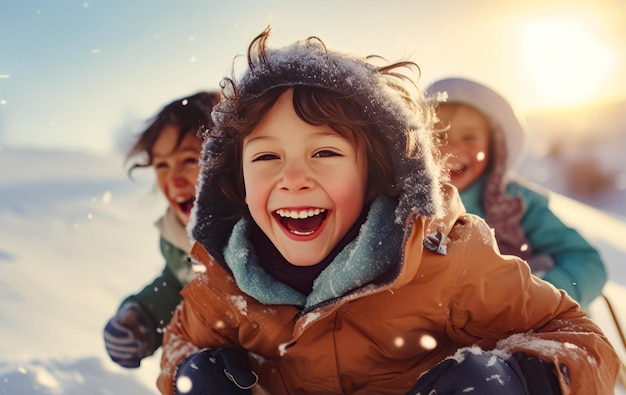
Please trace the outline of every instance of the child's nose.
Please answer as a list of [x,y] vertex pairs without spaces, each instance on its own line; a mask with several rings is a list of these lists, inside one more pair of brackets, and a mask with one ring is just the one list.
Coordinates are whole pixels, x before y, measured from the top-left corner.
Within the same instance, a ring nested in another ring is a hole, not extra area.
[[280,188],[284,190],[296,191],[310,188],[311,182],[308,169],[306,165],[300,161],[289,161],[284,165],[280,184]]
[[180,173],[179,175],[175,175],[172,179],[172,184],[176,187],[182,187],[186,186],[188,182],[185,177],[183,177]]
[[185,175],[183,169],[174,169],[176,170],[172,173],[171,182],[174,187],[182,187],[186,186],[189,182],[189,181]]

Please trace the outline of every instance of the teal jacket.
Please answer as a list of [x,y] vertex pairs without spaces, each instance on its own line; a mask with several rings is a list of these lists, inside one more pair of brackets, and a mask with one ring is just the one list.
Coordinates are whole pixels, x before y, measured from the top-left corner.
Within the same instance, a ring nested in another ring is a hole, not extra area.
[[[533,257],[550,257],[546,260],[545,271],[532,271],[538,276],[551,283],[556,287],[564,290],[585,308],[600,294],[607,279],[605,267],[598,252],[575,230],[565,225],[549,208],[547,196],[529,188],[510,181],[506,186],[506,193],[514,197],[521,197],[524,205],[524,213],[520,222],[533,253]],[[483,177],[461,193],[461,198],[468,212],[484,217],[484,212],[481,204],[485,181]]]
[[441,91],[446,93],[447,103],[458,103],[470,106],[483,114],[489,122],[490,135],[490,147],[488,168],[476,182],[460,194],[467,211],[482,217],[493,228],[501,251],[510,254],[517,254],[528,262],[533,274],[568,292],[584,308],[600,294],[607,279],[604,265],[597,251],[586,242],[577,231],[568,227],[559,220],[549,208],[547,197],[532,187],[509,181],[523,152],[525,136],[525,121],[502,95],[479,82],[462,78],[445,78],[435,82],[426,89],[428,95],[438,95]]

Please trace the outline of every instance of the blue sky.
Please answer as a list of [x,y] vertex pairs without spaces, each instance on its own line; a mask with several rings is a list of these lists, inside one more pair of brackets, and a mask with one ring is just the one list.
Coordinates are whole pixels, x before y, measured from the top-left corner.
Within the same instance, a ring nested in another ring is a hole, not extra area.
[[421,87],[440,76],[459,75],[478,79],[501,91],[522,111],[537,111],[545,108],[575,106],[601,101],[624,99],[626,79],[626,3],[622,0],[519,1],[507,0],[374,1],[322,0],[314,2],[277,0],[271,1],[235,0],[222,2],[189,0],[98,0],[87,1],[0,0],[0,149],[19,147],[57,148],[106,152],[119,149],[120,141],[141,129],[144,120],[170,100],[203,89],[214,89],[222,77],[230,72],[233,57],[244,53],[250,40],[270,22],[273,27],[272,45],[283,45],[311,35],[318,35],[331,47],[364,54],[379,54],[392,61],[407,58],[417,62],[422,70]]

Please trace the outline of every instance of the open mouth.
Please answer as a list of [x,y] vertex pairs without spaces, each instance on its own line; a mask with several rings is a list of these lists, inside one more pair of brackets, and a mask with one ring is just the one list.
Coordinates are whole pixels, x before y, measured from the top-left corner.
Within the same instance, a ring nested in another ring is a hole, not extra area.
[[461,176],[466,169],[468,167],[464,165],[459,163],[448,163],[447,162],[446,167],[451,173],[455,173]]
[[195,197],[194,199],[193,197],[188,199],[181,202],[177,202],[179,208],[181,212],[182,212],[186,215],[190,215],[192,209],[194,205]]
[[274,215],[278,222],[289,232],[298,236],[309,236],[316,232],[323,224],[328,214],[327,210],[322,208],[311,208],[298,210],[284,209],[279,209],[274,211]]

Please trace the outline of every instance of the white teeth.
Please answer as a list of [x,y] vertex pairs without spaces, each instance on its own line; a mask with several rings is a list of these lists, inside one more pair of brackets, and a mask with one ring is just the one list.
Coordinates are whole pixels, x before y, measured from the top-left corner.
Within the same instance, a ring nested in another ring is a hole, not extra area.
[[448,169],[453,170],[461,170],[463,167],[463,165],[458,163],[447,163],[446,166]]
[[316,209],[303,210],[299,211],[293,210],[280,209],[276,210],[276,213],[283,218],[302,219],[318,215],[326,211],[326,209],[320,208],[314,208]]
[[307,232],[303,232],[294,230],[291,230],[292,233],[297,235],[300,236],[308,236],[314,233],[314,231]]

